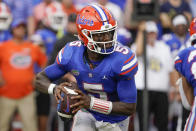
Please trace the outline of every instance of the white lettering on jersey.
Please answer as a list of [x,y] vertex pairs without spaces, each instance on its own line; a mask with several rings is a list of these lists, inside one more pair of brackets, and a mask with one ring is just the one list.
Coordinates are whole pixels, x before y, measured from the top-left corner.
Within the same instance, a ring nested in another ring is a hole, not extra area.
[[188,62],[191,62],[193,60],[196,55],[196,50],[195,50],[191,52],[188,58]]
[[[191,72],[194,76],[194,79],[196,79],[196,62],[192,62],[194,63],[191,65]],[[193,59],[194,61],[194,57],[196,57],[196,50],[192,51],[189,55],[188,60],[189,64]]]
[[80,47],[81,46],[81,42],[79,41],[75,41],[73,42],[72,42],[68,45],[71,46],[76,46]]
[[176,56],[175,61],[176,61],[181,58],[178,56]]
[[88,93],[90,96],[94,96],[90,94],[96,94],[94,93],[99,94],[100,99],[107,100],[107,93],[103,91],[104,89],[103,90],[103,86],[104,85],[100,84],[92,83],[94,84],[90,83],[83,83],[83,86],[86,91],[88,91]]
[[117,46],[115,50],[115,51],[120,52],[124,54],[128,54],[129,52],[130,51],[126,48],[121,46]]
[[135,64],[136,64],[137,60],[136,55],[133,60],[132,60],[127,64],[122,67],[121,71],[127,70],[129,68]]

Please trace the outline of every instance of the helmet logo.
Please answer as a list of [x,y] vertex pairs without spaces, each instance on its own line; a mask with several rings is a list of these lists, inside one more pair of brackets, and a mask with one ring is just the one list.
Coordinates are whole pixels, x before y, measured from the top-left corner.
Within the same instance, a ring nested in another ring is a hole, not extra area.
[[94,21],[89,19],[86,19],[84,16],[80,17],[80,14],[78,17],[77,24],[88,25],[89,26],[93,26],[94,25]]

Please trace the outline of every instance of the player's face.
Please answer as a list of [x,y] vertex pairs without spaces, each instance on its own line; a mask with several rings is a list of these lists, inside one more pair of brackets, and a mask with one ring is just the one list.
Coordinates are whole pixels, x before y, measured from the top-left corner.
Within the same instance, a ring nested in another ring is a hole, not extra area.
[[177,25],[174,29],[177,35],[178,34],[180,36],[184,36],[187,32],[187,26],[182,24],[181,25]]
[[101,42],[107,42],[105,45],[106,49],[108,49],[112,47],[112,41],[111,43],[112,39],[113,41],[114,31],[110,31],[110,32],[99,33],[93,34],[92,35],[94,41],[97,42],[97,45],[102,48],[104,48],[104,44],[102,43],[98,43]]

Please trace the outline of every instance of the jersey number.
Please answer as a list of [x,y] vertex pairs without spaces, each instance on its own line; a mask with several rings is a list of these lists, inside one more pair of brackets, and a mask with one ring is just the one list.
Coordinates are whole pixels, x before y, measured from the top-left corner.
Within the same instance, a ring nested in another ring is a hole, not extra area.
[[[195,60],[191,66],[191,72],[193,75],[195,80],[196,78],[196,63]],[[196,56],[196,50],[194,51],[192,51],[189,55],[188,60],[189,64],[193,59],[194,61],[194,59]]]
[[93,96],[97,96],[97,94],[99,98],[105,100],[107,100],[108,99],[106,91],[105,93],[102,85],[103,84],[95,84],[87,83],[83,83],[84,90],[85,89],[88,93],[88,95]]

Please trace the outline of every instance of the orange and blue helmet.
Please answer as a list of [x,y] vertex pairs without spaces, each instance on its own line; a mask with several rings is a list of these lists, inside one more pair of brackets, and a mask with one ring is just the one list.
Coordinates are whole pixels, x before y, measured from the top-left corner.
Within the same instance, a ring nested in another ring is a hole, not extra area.
[[[84,45],[90,50],[97,53],[102,54],[109,54],[114,52],[117,42],[117,35],[116,30],[117,26],[117,22],[109,11],[109,10],[104,7],[100,5],[95,4],[93,5],[88,5],[82,9],[81,10],[78,14],[76,22],[78,33],[78,35],[79,39],[83,41]],[[111,37],[112,38],[107,41],[98,41],[93,38],[94,35],[100,34],[107,34],[105,33],[109,33]],[[111,44],[110,48],[106,48],[108,47],[107,44]]]
[[196,17],[195,17],[190,24],[189,28],[190,38],[191,43],[193,46],[196,42]]

